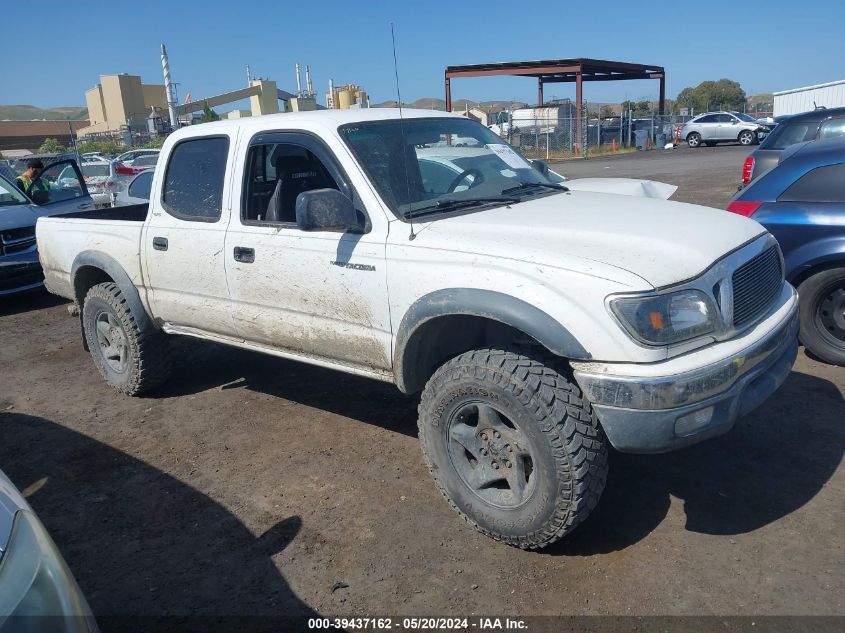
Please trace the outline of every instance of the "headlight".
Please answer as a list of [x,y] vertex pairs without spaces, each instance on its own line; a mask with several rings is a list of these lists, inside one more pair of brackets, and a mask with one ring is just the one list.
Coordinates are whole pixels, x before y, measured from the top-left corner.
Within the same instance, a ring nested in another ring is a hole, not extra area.
[[718,313],[712,301],[702,292],[695,290],[686,290],[652,297],[620,298],[610,301],[610,307],[628,332],[637,340],[650,345],[669,345],[697,337],[716,330],[718,322]]
[[90,633],[99,630],[86,601],[67,566],[61,557],[52,540],[34,514],[26,510],[20,510],[16,514],[8,547],[0,563],[0,620],[3,630],[26,631],[42,631],[46,628],[65,633]]

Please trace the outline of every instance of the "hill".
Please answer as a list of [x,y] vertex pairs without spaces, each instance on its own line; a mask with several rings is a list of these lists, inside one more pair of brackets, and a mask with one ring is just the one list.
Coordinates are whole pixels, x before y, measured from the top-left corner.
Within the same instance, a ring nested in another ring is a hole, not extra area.
[[[519,102],[512,102],[500,100],[477,102],[467,99],[454,99],[453,104],[453,111],[461,111],[468,108],[479,107],[484,110],[490,109],[497,110],[507,109],[511,106],[515,108],[520,107],[525,107],[526,104]],[[425,97],[416,100],[410,103],[403,103],[403,107],[445,111],[445,100],[437,98]],[[384,102],[376,104],[372,104],[372,107],[397,107],[397,100],[389,100]]]
[[36,119],[55,120],[84,120],[88,118],[87,107],[61,107],[45,109],[36,107],[31,105],[0,105],[0,120],[32,120]]

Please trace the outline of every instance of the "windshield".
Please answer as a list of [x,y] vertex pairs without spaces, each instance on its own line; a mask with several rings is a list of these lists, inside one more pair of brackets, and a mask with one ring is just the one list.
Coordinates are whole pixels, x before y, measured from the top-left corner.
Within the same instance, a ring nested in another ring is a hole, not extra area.
[[733,115],[743,121],[748,122],[756,123],[758,121],[751,116],[745,113],[737,112],[732,112]]
[[29,204],[28,200],[13,183],[1,175],[0,176],[0,208],[25,204]]
[[560,187],[542,175],[525,159],[495,134],[477,122],[462,118],[423,118],[366,122],[340,126],[339,131],[384,201],[397,216],[402,218],[459,205],[465,210],[476,201],[479,205],[495,202],[501,203],[504,195],[511,199],[516,196],[539,195]]

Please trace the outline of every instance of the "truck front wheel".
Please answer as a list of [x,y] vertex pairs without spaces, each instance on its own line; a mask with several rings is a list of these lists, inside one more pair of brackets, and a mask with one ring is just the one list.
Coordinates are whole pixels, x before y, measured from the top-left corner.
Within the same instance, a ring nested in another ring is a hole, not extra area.
[[419,429],[423,453],[436,484],[456,511],[485,535],[525,549],[541,548],[558,540],[584,520],[598,502],[607,478],[607,443],[589,402],[582,398],[579,387],[557,368],[558,360],[546,354],[488,349],[466,352],[443,365],[434,374],[423,391],[419,412]]
[[118,286],[113,283],[102,283],[92,287],[85,297],[82,312],[83,329],[90,352],[97,368],[108,384],[128,395],[138,395],[163,383],[169,377],[170,365],[169,346],[165,335],[151,327],[141,328],[130,307]]

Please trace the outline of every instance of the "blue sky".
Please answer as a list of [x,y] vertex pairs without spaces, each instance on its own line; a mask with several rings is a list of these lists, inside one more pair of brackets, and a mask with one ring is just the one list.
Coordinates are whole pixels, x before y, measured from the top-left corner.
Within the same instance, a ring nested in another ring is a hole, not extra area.
[[[361,84],[375,102],[395,98],[389,22],[395,24],[402,96],[405,102],[426,96],[443,97],[443,69],[450,64],[584,57],[664,65],[667,73],[667,96],[674,97],[682,88],[709,79],[730,78],[739,81],[749,95],[845,78],[845,3],[835,0],[731,2],[560,2],[427,0],[423,2],[337,2],[333,0],[287,2],[218,0],[132,3],[81,1],[76,5],[62,3],[62,9],[36,10],[38,17],[25,28],[6,29],[2,40],[9,71],[0,91],[0,103],[45,106],[84,105],[84,91],[97,83],[99,75],[124,72],[140,75],[146,83],[162,83],[158,44],[166,43],[180,96],[191,91],[194,100],[244,86],[246,63],[254,74],[275,79],[283,89],[295,89],[294,63],[309,64],[321,99],[329,81]],[[453,98],[535,100],[536,81],[516,78],[478,78],[453,81]],[[608,102],[657,95],[658,81],[595,82],[585,86],[586,100]],[[574,86],[561,84],[546,86],[546,98],[574,96]],[[19,4],[2,0],[7,13]],[[34,40],[60,45],[33,45]]]

